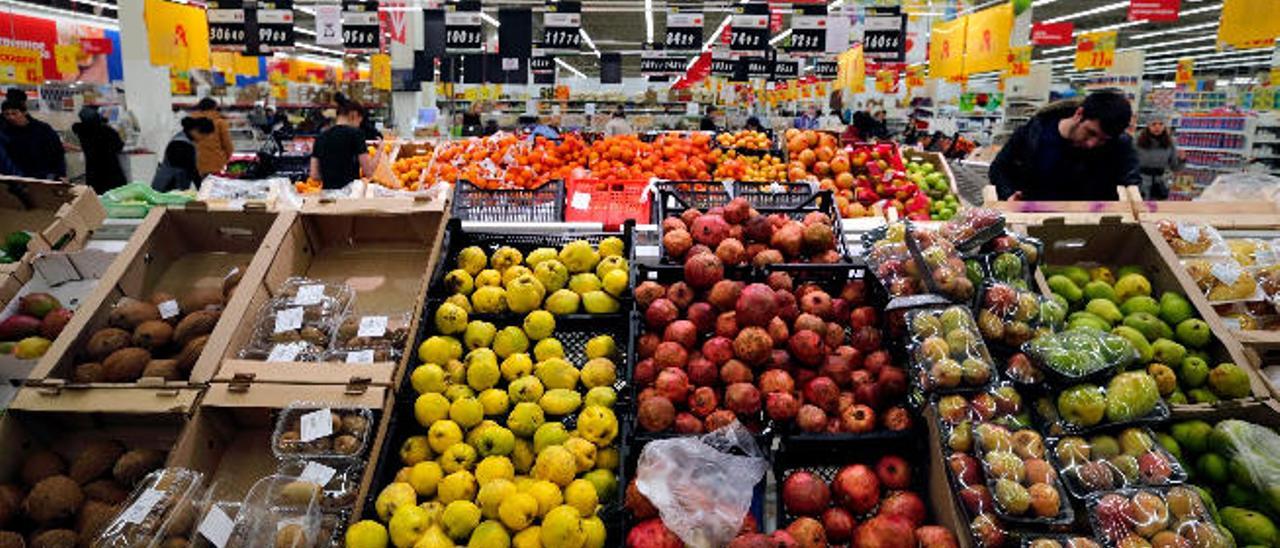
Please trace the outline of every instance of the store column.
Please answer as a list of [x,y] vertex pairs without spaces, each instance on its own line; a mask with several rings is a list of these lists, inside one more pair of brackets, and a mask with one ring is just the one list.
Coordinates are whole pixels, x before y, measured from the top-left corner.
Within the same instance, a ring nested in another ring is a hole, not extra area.
[[151,66],[148,36],[144,13],[144,1],[138,0],[118,3],[125,95],[125,107],[137,122],[139,133],[138,145],[148,150],[152,154],[128,154],[128,166],[130,181],[149,182],[153,175],[158,159],[174,130],[171,93],[168,68]]
[[[422,9],[405,8],[403,24],[404,26],[403,41],[392,39],[390,45],[391,65],[393,73],[393,86],[391,115],[398,135],[405,138],[411,137],[419,108],[422,103],[422,92],[418,83],[408,87],[409,91],[397,91],[398,85],[395,77],[396,73],[412,72],[414,65],[414,52],[423,48],[424,23]],[[410,6],[417,6],[416,1]]]

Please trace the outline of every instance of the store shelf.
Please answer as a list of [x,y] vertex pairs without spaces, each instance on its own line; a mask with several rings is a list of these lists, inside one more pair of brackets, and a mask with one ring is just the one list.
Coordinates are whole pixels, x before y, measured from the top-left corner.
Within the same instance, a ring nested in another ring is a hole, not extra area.
[[1246,135],[1249,133],[1244,130],[1212,129],[1188,128],[1174,128],[1176,132],[1185,134],[1189,133],[1204,134],[1216,134],[1239,135]]
[[1223,148],[1201,147],[1185,146],[1179,145],[1178,148],[1185,151],[1195,151],[1217,153],[1229,154],[1243,156],[1246,151],[1242,148],[1237,148],[1229,149]]

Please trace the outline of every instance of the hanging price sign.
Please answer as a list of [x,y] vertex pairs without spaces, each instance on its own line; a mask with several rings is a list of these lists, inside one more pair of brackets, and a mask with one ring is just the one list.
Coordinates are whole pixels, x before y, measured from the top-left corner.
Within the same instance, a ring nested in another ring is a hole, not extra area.
[[349,52],[376,52],[380,50],[380,31],[377,1],[357,0],[348,0],[343,2],[342,23],[342,40],[344,49]]
[[826,4],[821,5],[801,5],[794,8],[791,20],[791,26],[792,30],[786,50],[792,53],[823,53],[826,48],[826,37],[828,30],[828,21]]
[[543,20],[543,48],[550,50],[565,51],[578,51],[582,45],[581,26],[581,2],[559,1],[549,0]]
[[772,79],[777,80],[791,80],[799,77],[799,62],[790,59],[778,58],[773,63]]
[[481,8],[481,3],[472,0],[446,5],[445,17],[446,35],[445,45],[447,53],[474,53],[481,52],[483,47]]
[[293,51],[295,42],[294,24],[295,20],[292,0],[258,1],[257,18],[257,36],[260,52],[267,53],[279,51]]
[[1117,32],[1113,30],[1100,32],[1084,33],[1077,38],[1077,46],[1075,60],[1075,70],[1082,70],[1108,68],[1114,64],[1117,39]]
[[838,73],[838,63],[830,61],[817,61],[813,66],[813,75],[818,78],[823,79],[834,79]]
[[768,48],[769,32],[769,16],[767,3],[754,3],[736,6],[731,17],[730,30],[731,34],[729,46],[732,51],[762,51]]
[[533,74],[543,74],[554,73],[554,60],[542,50],[533,48],[530,60],[530,69]]
[[897,7],[868,7],[863,43],[866,58],[883,62],[903,62],[905,54],[905,44],[904,40],[906,19]]
[[643,75],[662,75],[683,74],[688,64],[688,59],[680,57],[669,57],[664,52],[658,51],[642,51],[640,70]]
[[246,13],[243,0],[212,0],[208,3],[206,12],[209,31],[209,43],[211,51],[225,51],[242,52],[246,51],[245,17]]
[[717,56],[713,55],[711,67],[711,74],[719,76],[733,76],[735,72],[736,66],[736,61],[727,55],[723,55]]
[[746,64],[746,72],[748,77],[771,77],[773,73],[773,67],[774,63],[770,60],[764,57],[747,57],[739,61]]
[[698,51],[702,47],[704,14],[700,11],[682,11],[678,8],[669,8],[667,15],[667,24],[664,42],[666,51]]

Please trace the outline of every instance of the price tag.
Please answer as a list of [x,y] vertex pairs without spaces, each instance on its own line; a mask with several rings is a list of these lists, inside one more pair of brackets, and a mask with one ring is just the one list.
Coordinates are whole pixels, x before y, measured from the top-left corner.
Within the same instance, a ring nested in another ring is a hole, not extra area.
[[369,364],[374,362],[374,350],[368,349],[370,350],[354,351],[349,351],[346,357],[346,363],[351,364]]
[[303,316],[303,310],[300,306],[286,309],[277,312],[275,319],[274,332],[277,333],[301,328]]
[[300,480],[317,484],[323,487],[329,483],[336,473],[335,469],[316,462],[308,461],[299,476]]
[[381,337],[385,335],[387,329],[388,319],[386,316],[365,316],[361,318],[357,334],[358,337]]
[[213,505],[198,528],[198,532],[206,538],[218,548],[224,547],[228,541],[231,534],[234,528],[234,521],[220,508],[215,505]]
[[170,299],[159,304],[157,307],[163,319],[169,319],[178,316],[180,312],[179,306],[176,300]]
[[164,496],[164,492],[149,488],[138,496],[131,506],[122,513],[121,517],[125,522],[139,524],[144,520],[151,510]]
[[585,210],[589,209],[591,199],[591,195],[588,193],[575,192],[571,200],[571,207],[576,209]]
[[1201,237],[1201,228],[1197,225],[1191,223],[1181,222],[1176,223],[1176,230],[1179,237],[1190,243],[1195,243],[1199,241]]
[[303,348],[303,343],[297,342],[280,343],[273,346],[266,361],[271,362],[293,362]]
[[1225,285],[1232,286],[1236,283],[1243,274],[1243,271],[1239,264],[1232,260],[1227,262],[1217,262],[1210,265],[1210,270],[1211,274]]
[[318,304],[324,296],[325,285],[321,284],[309,284],[299,287],[296,295],[293,300],[293,304],[301,305],[305,306]]
[[300,419],[300,442],[305,443],[333,434],[331,409],[324,408],[303,415]]

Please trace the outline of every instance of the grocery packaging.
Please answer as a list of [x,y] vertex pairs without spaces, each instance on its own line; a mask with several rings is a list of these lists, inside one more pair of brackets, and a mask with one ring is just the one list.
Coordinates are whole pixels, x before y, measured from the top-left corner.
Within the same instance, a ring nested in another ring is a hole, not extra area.
[[1126,338],[1089,327],[1078,327],[1057,333],[1045,334],[1025,343],[1021,348],[1032,360],[1034,364],[1051,379],[1059,383],[1067,383],[1104,378],[1113,371],[1125,368],[1138,358],[1137,352]]
[[679,195],[664,191],[660,196],[659,207],[662,237],[662,263],[667,264],[687,264],[706,251],[723,267],[764,266],[774,264],[848,264],[849,260],[838,214],[834,210],[834,200],[829,190],[814,194],[803,204],[780,206],[753,203],[744,197],[736,197],[719,206],[702,210],[690,207],[681,212],[678,208],[686,205]]
[[985,471],[987,486],[994,498],[996,514],[1005,520],[1016,523],[1057,524],[1070,523],[1075,517],[1057,472],[1047,459],[1044,438],[1031,428],[1012,429],[993,423],[979,423],[973,428],[974,444]]
[[1216,524],[1199,495],[1194,489],[1183,485],[1161,489],[1155,488],[1121,489],[1090,497],[1087,502],[1090,521],[1096,535],[1107,546],[1113,548],[1137,545],[1170,545],[1189,544],[1193,546],[1233,546],[1232,542]]
[[1067,313],[1066,308],[1057,301],[1003,282],[989,282],[983,286],[976,309],[977,328],[988,343],[1015,349],[1034,338],[1055,332],[1063,326]]
[[1048,440],[1054,464],[1064,477],[1067,488],[1076,497],[1082,499],[1092,493],[1116,489],[1146,486],[1162,486],[1180,483],[1186,479],[1186,475],[1177,459],[1162,446],[1157,443],[1155,434],[1146,428],[1129,427],[1112,434],[1098,434],[1090,437],[1070,436]]
[[156,547],[167,546],[169,537],[180,537],[186,535],[192,527],[197,512],[196,501],[198,493],[202,486],[203,474],[182,468],[164,468],[150,473],[139,483],[112,522],[104,528],[100,536],[91,544],[96,548],[121,547]]
[[1101,548],[1101,544],[1089,537],[1073,535],[1038,535],[1030,534],[1025,536],[1021,545],[1024,548]]
[[276,471],[277,475],[292,477],[319,486],[319,497],[317,503],[323,511],[330,512],[348,509],[355,503],[364,466],[363,462],[323,462],[300,459],[287,459],[281,461]]
[[313,402],[294,402],[280,412],[272,438],[272,449],[277,458],[284,459],[291,458],[324,460],[329,459],[344,460],[359,457],[366,449],[373,425],[372,413],[369,409],[337,406]]
[[1182,266],[1212,304],[1261,300],[1266,296],[1259,286],[1258,280],[1254,273],[1246,269],[1230,255],[1211,257],[1194,257],[1181,259]]
[[978,208],[970,208],[960,211],[958,216],[946,221],[939,230],[940,235],[948,240],[959,250],[964,253],[974,252],[991,240],[1003,234],[1005,229],[1005,219],[1000,212],[992,209]]
[[1055,394],[1039,397],[1034,407],[1048,435],[1074,434],[1092,432],[1099,428],[1132,424],[1158,422],[1169,417],[1169,408],[1160,397],[1156,381],[1145,371],[1138,370],[1119,373],[1108,380],[1105,387],[1099,384],[1083,383],[1057,389]]
[[242,535],[248,545],[263,543],[272,544],[278,548],[303,548],[316,545],[320,539],[321,521],[320,503],[322,490],[317,484],[300,478],[275,474],[259,479],[249,491],[236,515],[233,535]]
[[975,287],[966,274],[966,266],[951,242],[939,236],[937,232],[919,228],[907,222],[896,222],[863,235],[864,247],[871,249],[866,260],[891,296],[898,297],[924,293],[936,293],[956,302],[967,302],[973,297]]
[[1211,255],[1216,256],[1227,256],[1231,254],[1231,250],[1215,228],[1207,224],[1190,221],[1181,221],[1161,220],[1155,225],[1161,235],[1179,257]]
[[387,357],[378,361],[398,358],[406,346],[412,320],[409,313],[397,315],[369,315],[349,314],[339,323],[331,346],[333,350],[348,350],[353,351],[373,349],[381,350]]
[[911,334],[910,352],[912,357],[913,378],[920,388],[927,392],[944,393],[957,390],[971,390],[984,387],[999,374],[968,309],[961,306],[955,305],[945,308],[931,308],[910,310],[907,314],[908,327]]

